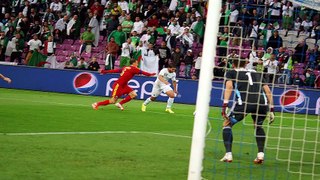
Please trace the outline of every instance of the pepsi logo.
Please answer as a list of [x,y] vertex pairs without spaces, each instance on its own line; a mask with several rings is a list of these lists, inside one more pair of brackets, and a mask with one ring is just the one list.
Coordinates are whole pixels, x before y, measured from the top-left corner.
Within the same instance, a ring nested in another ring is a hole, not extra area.
[[306,104],[306,97],[301,91],[297,90],[288,90],[284,92],[283,92],[281,96],[280,97],[280,104],[283,109],[288,112],[298,112],[305,108]]
[[93,74],[85,72],[77,74],[73,81],[73,86],[76,91],[80,94],[89,95],[87,94],[92,94],[96,89],[98,85],[98,82],[96,78]]

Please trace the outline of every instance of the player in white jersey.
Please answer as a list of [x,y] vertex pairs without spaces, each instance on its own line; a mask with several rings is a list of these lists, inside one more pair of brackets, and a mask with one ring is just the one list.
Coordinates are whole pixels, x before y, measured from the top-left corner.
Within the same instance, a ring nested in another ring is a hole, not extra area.
[[[170,64],[169,64],[168,68],[165,68],[160,71],[158,76],[153,86],[152,93],[150,97],[146,99],[144,103],[142,105],[141,109],[144,113],[146,111],[146,107],[151,101],[155,101],[157,97],[161,94],[161,92],[165,93],[169,97],[167,102],[167,106],[165,111],[170,113],[174,113],[171,109],[172,105],[174,101],[174,98],[177,93],[177,86],[176,75],[175,70],[176,72],[176,68],[174,65]],[[173,90],[172,87],[170,85],[169,80],[171,79],[173,86]]]

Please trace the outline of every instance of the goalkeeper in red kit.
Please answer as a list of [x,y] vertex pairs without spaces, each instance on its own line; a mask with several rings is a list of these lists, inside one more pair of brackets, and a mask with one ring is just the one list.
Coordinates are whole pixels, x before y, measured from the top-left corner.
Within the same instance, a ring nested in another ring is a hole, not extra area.
[[[93,109],[98,110],[99,106],[105,106],[109,104],[114,104],[119,108],[124,111],[123,105],[133,99],[137,96],[136,92],[131,88],[128,85],[128,81],[132,79],[134,75],[138,74],[142,74],[146,76],[153,76],[157,74],[155,73],[149,73],[141,70],[137,67],[138,65],[138,61],[131,58],[130,62],[131,66],[123,67],[122,69],[104,70],[100,70],[101,75],[102,74],[111,73],[120,73],[120,76],[117,81],[113,84],[112,89],[113,89],[112,94],[110,99],[104,101],[93,103],[92,106]],[[118,103],[116,103],[119,97],[123,96],[121,95],[127,95],[123,100]]]

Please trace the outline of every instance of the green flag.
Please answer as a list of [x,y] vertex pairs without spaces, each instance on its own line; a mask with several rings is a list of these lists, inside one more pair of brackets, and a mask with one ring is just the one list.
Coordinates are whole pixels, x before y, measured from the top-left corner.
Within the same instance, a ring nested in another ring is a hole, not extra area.
[[46,61],[47,57],[47,56],[42,54],[37,51],[34,51],[32,54],[32,55],[28,63],[28,66],[33,66],[42,67]]
[[163,35],[166,34],[163,27],[160,27],[156,29],[159,35]]
[[203,37],[204,35],[204,30],[205,30],[203,21],[198,21],[193,30],[198,36]]

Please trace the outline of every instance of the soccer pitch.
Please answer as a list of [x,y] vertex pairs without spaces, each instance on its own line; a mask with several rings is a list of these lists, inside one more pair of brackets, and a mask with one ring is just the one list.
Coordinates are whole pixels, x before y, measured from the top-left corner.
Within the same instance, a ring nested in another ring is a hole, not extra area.
[[[128,103],[123,112],[112,105],[103,107],[96,111],[92,110],[91,103],[105,99],[105,97],[88,96],[54,93],[8,89],[0,89],[0,179],[153,179],[187,179],[193,120],[194,105],[174,104],[175,114],[169,114],[165,112],[165,103],[159,102],[151,103],[147,108],[147,112],[141,112],[140,108],[142,101],[134,100]],[[220,108],[211,108],[210,109],[210,124],[211,130],[208,135],[205,153],[205,164],[204,175],[209,179],[300,179],[297,174],[287,172],[301,166],[296,163],[289,163],[280,159],[289,158],[281,151],[276,151],[275,146],[285,147],[289,146],[290,141],[278,142],[277,137],[288,137],[289,130],[283,129],[279,130],[278,126],[291,127],[291,123],[282,123],[293,117],[282,118],[269,128],[265,128],[269,136],[265,164],[258,166],[253,164],[252,161],[256,154],[256,148],[252,125],[251,126],[249,119],[234,127],[234,163],[222,163],[218,160],[224,155],[223,144],[221,140],[221,127]],[[320,147],[318,143],[308,143],[303,149],[316,149],[315,153],[319,154]],[[306,126],[319,127],[318,116],[307,116],[315,120]],[[290,156],[291,162],[301,158],[298,153]],[[299,150],[299,144],[293,145],[289,147]],[[310,135],[320,137],[319,132]],[[298,126],[304,126],[302,121]],[[305,154],[304,158],[308,158]]]

